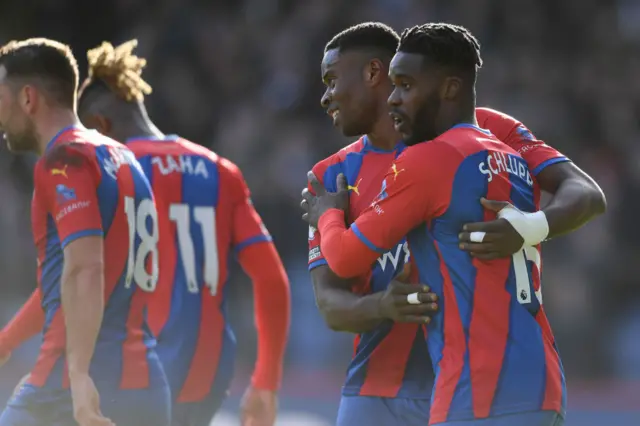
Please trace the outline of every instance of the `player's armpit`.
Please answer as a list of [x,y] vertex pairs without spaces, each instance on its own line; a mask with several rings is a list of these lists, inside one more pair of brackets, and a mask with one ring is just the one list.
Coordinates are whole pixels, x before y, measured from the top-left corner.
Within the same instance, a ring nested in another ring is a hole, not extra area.
[[0,333],[0,357],[7,353],[12,351],[21,344],[44,329],[45,317],[41,304],[41,291],[37,287],[30,297]]
[[606,211],[606,198],[598,184],[587,174],[571,162],[562,162],[545,167],[537,176],[537,180],[543,190],[555,194],[550,202],[543,210],[546,216],[549,227],[549,238],[568,233],[582,226],[595,217]]
[[254,244],[247,247],[239,253],[238,259],[242,268],[252,280],[254,292],[255,314],[258,339],[258,355],[255,369],[252,379],[252,386],[258,389],[275,390],[279,388],[282,377],[283,361],[288,333],[290,317],[290,305],[289,282],[283,265],[273,243]]
[[87,375],[103,317],[104,303],[104,273],[103,250],[103,238],[94,235],[75,239],[64,248],[64,265],[61,280],[61,296],[65,322],[67,345],[66,355],[70,378],[74,375]]
[[363,296],[355,294],[351,291],[355,280],[339,278],[326,264],[314,268],[311,273],[316,303],[328,327],[335,331],[339,331],[355,333],[361,333],[369,331],[376,327],[384,318],[380,315],[379,302],[380,294]]

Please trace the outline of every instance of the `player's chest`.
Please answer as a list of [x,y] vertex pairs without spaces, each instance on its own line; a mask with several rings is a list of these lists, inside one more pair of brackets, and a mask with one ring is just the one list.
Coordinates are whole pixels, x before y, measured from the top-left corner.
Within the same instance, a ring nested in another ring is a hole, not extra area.
[[392,164],[390,160],[388,164],[382,165],[379,168],[367,170],[362,173],[347,176],[350,206],[349,213],[349,221],[352,222],[366,209],[371,205],[373,201],[379,194],[381,190],[382,183],[389,167]]

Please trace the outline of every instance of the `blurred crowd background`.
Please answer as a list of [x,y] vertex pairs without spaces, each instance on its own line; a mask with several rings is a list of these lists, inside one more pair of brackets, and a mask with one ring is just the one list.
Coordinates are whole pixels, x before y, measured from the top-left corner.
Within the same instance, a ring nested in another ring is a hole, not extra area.
[[[634,0],[245,0],[210,2],[195,0],[112,0],[104,3],[75,0],[1,0],[0,41],[44,35],[71,44],[85,76],[86,50],[107,39],[117,44],[136,37],[139,41],[138,54],[149,59],[145,77],[155,91],[146,99],[151,117],[165,133],[176,133],[209,147],[240,165],[253,194],[254,202],[273,236],[291,278],[293,312],[282,404],[291,424],[311,424],[310,413],[318,415],[318,425],[329,424],[334,414],[342,377],[351,352],[351,336],[328,331],[317,312],[306,267],[307,231],[298,211],[299,194],[311,165],[349,143],[334,130],[318,103],[323,90],[319,66],[325,44],[337,31],[366,20],[381,20],[397,29],[434,20],[466,25],[480,40],[485,64],[478,79],[478,106],[490,106],[517,117],[538,137],[562,151],[598,181],[608,197],[608,213],[577,232],[545,244],[543,282],[545,305],[559,344],[569,382],[569,425],[598,422],[596,414],[584,415],[585,411],[625,413],[613,425],[640,424],[632,410],[640,410],[640,215],[640,121],[640,1]],[[36,264],[29,219],[34,157],[10,155],[4,145],[0,149],[0,284],[0,323],[5,324],[34,288]],[[236,395],[245,385],[256,353],[250,282],[239,271],[233,275],[232,316],[240,345]],[[6,396],[19,376],[32,365],[38,342],[33,340],[0,373],[0,391]],[[233,395],[228,410],[234,411]]]

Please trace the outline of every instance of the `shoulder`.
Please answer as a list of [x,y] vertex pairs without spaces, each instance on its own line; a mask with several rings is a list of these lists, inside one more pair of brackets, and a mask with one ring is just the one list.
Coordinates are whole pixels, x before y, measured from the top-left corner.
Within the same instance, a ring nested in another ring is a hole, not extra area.
[[489,130],[500,140],[506,142],[509,140],[510,136],[516,135],[521,140],[527,140],[531,141],[536,139],[529,129],[520,121],[509,115],[493,109],[481,107],[482,108],[476,108],[476,116],[479,126]]
[[361,152],[364,147],[364,141],[362,137],[356,141],[350,144],[331,155],[320,161],[313,166],[312,171],[317,178],[322,182],[325,174],[329,169],[344,162],[349,154]]
[[66,166],[74,168],[86,166],[95,164],[96,158],[95,147],[92,145],[83,141],[69,141],[59,143],[46,152],[41,161],[41,167],[45,169],[61,168]]

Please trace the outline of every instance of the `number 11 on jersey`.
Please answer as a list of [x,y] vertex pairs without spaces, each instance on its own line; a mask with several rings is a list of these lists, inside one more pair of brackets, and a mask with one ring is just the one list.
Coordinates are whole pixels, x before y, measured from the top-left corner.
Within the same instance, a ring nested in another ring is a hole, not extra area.
[[[216,296],[219,282],[219,256],[217,244],[216,223],[216,213],[214,207],[199,206],[193,208],[193,218],[200,228],[203,245],[203,274],[204,284],[210,289],[211,295]],[[199,293],[199,284],[197,278],[197,265],[193,239],[191,231],[191,207],[186,204],[171,204],[169,211],[169,218],[176,223],[178,243],[189,292],[194,293]]]

